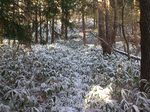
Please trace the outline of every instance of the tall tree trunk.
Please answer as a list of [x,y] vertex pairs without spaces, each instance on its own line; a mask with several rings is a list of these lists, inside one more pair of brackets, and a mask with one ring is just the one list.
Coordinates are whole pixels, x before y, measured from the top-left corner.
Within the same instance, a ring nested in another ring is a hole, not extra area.
[[106,30],[106,39],[109,44],[110,44],[110,26],[109,13],[109,4],[108,6],[109,2],[108,0],[105,0],[104,5],[105,3],[105,9],[106,15],[105,16]]
[[83,37],[84,47],[86,45],[86,41],[85,32],[85,28],[84,15],[84,0],[82,0],[82,27],[83,33]]
[[138,12],[136,10],[136,0],[133,1],[134,9],[134,14],[133,27],[134,41],[134,43],[137,47],[138,42],[137,33],[137,23],[138,25],[137,20],[137,16],[136,16]]
[[[54,42],[54,17],[53,15],[52,22],[52,31],[51,40],[51,44],[55,43]],[[51,1],[54,3],[54,0]],[[54,13],[54,12],[53,11],[53,13]]]
[[99,10],[99,37],[105,39],[105,35],[104,24],[104,19],[103,6],[102,1],[100,2],[98,2]]
[[[1,22],[2,22],[0,19],[0,44],[3,44],[3,40],[2,36],[3,36],[2,32],[3,28],[2,29],[3,26]],[[1,2],[1,9],[2,13],[3,11],[4,6],[3,8],[3,2]]]
[[64,21],[63,23],[64,18],[64,16],[61,20],[61,33],[62,37],[64,34]]
[[93,29],[97,28],[96,27],[96,22],[95,13],[94,15],[94,21],[93,22],[94,26],[93,24]]
[[117,4],[117,0],[114,0],[114,21],[113,30],[111,34],[112,34],[111,37],[111,43],[112,45],[115,44],[116,35],[118,27],[118,13]]
[[54,42],[54,16],[52,19],[52,31],[51,40],[51,44],[55,43]]
[[[147,80],[150,84],[150,12],[149,14],[150,10],[150,0],[139,0],[140,2],[140,8],[141,12],[140,17],[140,21],[141,37],[141,79],[147,79]],[[141,88],[142,91],[146,89],[143,88],[144,86],[143,82]]]
[[[98,2],[99,10],[99,37],[103,39],[107,42],[107,41],[105,34],[104,23],[104,17],[103,8],[103,4],[102,0]],[[104,42],[100,42],[102,43],[103,55],[107,53],[110,54],[111,54],[111,50],[109,46]]]
[[49,32],[48,27],[48,18],[46,18],[46,43],[48,43],[48,30]]
[[[15,21],[15,1],[13,0],[13,21]],[[15,44],[15,39],[16,35],[14,35],[13,40],[14,38],[13,44]],[[14,29],[13,28],[13,30],[14,30]]]
[[35,21],[33,21],[32,24],[32,34],[35,30]]
[[61,3],[62,14],[61,21],[61,35],[64,35],[64,0],[62,0]]
[[98,16],[98,11],[96,11],[96,27],[98,27],[98,17],[97,14]]
[[68,17],[66,13],[65,15],[65,37],[66,41],[68,38],[67,34],[68,34],[67,28],[68,26]]
[[30,47],[31,49],[31,40],[30,35],[31,37],[30,31],[29,20],[30,16],[29,18],[30,14],[30,9],[29,11],[30,4],[30,0],[25,0],[25,4],[24,11],[25,12],[24,15],[25,19],[24,22],[25,30],[26,30],[25,34],[27,38],[25,40],[25,47]]
[[[107,39],[105,39],[108,44],[110,45],[110,26],[109,13],[109,0],[105,0],[104,2],[106,15],[105,16],[106,30],[106,37],[105,38]],[[111,50],[110,46],[106,45],[106,43],[102,43],[104,44],[101,46],[105,46],[103,48],[103,54],[107,53],[110,54],[111,54]]]
[[35,12],[35,30],[36,28],[35,33],[35,43],[38,43],[38,26],[37,13],[37,3],[36,5],[35,9],[36,7]]
[[[94,7],[93,7],[94,19],[93,24],[94,22],[93,29],[97,28],[96,27],[96,23],[97,18],[96,14],[97,16],[96,11],[96,7]],[[93,0],[93,2],[94,6],[96,6],[97,2],[97,0]]]
[[42,30],[41,26],[42,22],[42,18],[41,15],[42,17],[41,12],[41,3],[39,7],[39,12],[40,24],[40,43],[42,43]]
[[129,59],[130,59],[130,55],[129,44],[127,39],[125,35],[124,26],[124,9],[125,7],[123,2],[122,13],[122,30],[123,36],[127,46],[128,58]]

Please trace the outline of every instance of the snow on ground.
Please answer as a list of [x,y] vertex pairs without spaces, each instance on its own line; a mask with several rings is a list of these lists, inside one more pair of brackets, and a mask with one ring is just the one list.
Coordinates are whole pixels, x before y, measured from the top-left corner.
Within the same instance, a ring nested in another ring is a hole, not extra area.
[[[36,45],[32,46],[32,50],[20,48],[19,52],[14,53],[15,49],[10,45],[10,46],[1,45],[0,52],[1,56],[0,57],[0,99],[0,109],[5,112],[7,111],[16,112],[14,111],[51,112],[98,112],[115,111],[122,112],[128,110],[141,110],[148,111],[149,107],[149,101],[145,93],[139,91],[136,84],[139,80],[139,70],[140,68],[139,61],[131,60],[128,61],[127,58],[119,54],[116,55],[120,58],[118,60],[114,54],[107,56],[103,56],[101,46],[92,44],[88,44],[84,46],[81,38],[78,38],[67,41],[61,39],[57,40],[55,44],[49,45]],[[94,43],[98,40],[94,40],[90,35],[87,39],[87,43]]]

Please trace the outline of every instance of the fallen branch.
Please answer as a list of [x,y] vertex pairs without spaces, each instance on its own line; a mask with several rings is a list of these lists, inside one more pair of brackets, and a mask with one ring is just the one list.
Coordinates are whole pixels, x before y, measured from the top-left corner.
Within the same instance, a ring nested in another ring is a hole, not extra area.
[[[108,45],[114,53],[116,56],[118,58],[115,52],[117,52],[123,55],[128,56],[128,53],[127,52],[120,51],[110,46],[105,40],[97,36],[97,35],[93,34],[93,32],[90,31],[85,31],[93,35],[93,36],[101,40],[102,41],[107,44],[106,45]],[[141,60],[141,58],[140,57],[134,56],[134,55],[130,54],[130,58],[135,59],[135,60]],[[114,51],[116,51],[114,52]]]
[[[117,49],[113,49],[114,51],[124,55],[128,56],[128,53],[126,52],[120,51]],[[130,53],[130,58],[137,60],[141,60],[141,58],[137,56],[135,56],[131,54]]]

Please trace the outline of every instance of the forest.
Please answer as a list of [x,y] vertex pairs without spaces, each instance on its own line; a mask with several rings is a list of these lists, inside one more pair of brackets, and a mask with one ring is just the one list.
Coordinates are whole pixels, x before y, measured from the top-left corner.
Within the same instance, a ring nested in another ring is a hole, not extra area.
[[0,0],[0,112],[150,112],[150,0]]

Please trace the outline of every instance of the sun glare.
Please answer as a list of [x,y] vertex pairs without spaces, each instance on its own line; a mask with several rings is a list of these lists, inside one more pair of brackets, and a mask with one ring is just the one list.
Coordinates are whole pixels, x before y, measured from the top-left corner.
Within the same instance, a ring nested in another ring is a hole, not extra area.
[[86,95],[85,104],[84,110],[85,108],[85,110],[90,107],[92,106],[90,105],[96,104],[100,104],[98,105],[102,106],[107,103],[111,103],[112,102],[111,97],[111,93],[112,89],[111,86],[109,86],[105,88],[102,87],[98,85],[94,86],[91,87],[91,91]]

